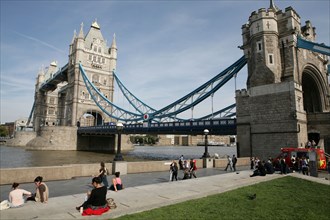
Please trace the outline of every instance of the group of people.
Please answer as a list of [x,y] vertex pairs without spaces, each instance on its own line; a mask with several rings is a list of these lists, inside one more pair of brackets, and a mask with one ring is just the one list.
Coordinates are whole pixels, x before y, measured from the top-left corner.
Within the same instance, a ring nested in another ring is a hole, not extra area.
[[43,177],[39,176],[35,178],[34,183],[35,183],[36,189],[35,193],[32,193],[26,190],[20,188],[20,184],[16,182],[15,181],[12,185],[12,189],[9,194],[8,199],[10,200],[6,200],[2,201],[1,206],[5,206],[5,208],[18,208],[23,206],[26,200],[27,201],[33,201],[37,202],[46,203],[48,202],[49,192],[48,186],[43,181]]
[[285,157],[281,157],[274,160],[270,157],[269,157],[267,161],[263,161],[261,162],[258,157],[251,157],[251,170],[254,170],[252,175],[250,176],[263,176],[267,174],[273,174],[276,170],[280,171],[280,174],[284,174],[284,175],[292,171],[302,172],[303,175],[309,175],[309,162],[307,157],[302,157],[296,158],[295,156],[291,156],[291,161],[292,167],[290,168],[287,163]]
[[[112,180],[112,184],[109,188],[107,178],[108,171],[105,166],[104,162],[101,162],[101,166],[99,171],[97,175],[92,178],[92,185],[93,189],[90,191],[88,191],[84,202],[79,206],[75,208],[82,213],[88,210],[96,210],[105,212],[109,209],[106,198],[107,192],[108,189],[116,192],[124,188],[122,181],[120,177],[120,172],[116,172],[114,177]],[[20,184],[15,182],[12,185],[12,189],[9,194],[9,200],[4,200],[1,204],[1,206],[6,204],[6,208],[15,208],[22,207],[26,201],[33,201],[43,203],[47,203],[49,196],[49,189],[47,185],[43,180],[43,177],[37,176],[34,181],[36,188],[35,194],[20,188]]]
[[183,180],[193,178],[191,177],[197,178],[196,172],[197,168],[196,164],[196,160],[192,159],[189,160],[191,161],[184,160],[183,155],[181,155],[179,159],[179,167],[176,161],[173,161],[170,165],[170,181],[173,181],[175,178],[176,182],[178,179],[177,177],[178,173],[178,169],[183,170]]
[[252,157],[251,159],[251,169],[253,169],[253,174],[249,176],[251,177],[258,176],[266,176],[266,174],[273,174],[275,171],[274,167],[272,163],[272,159],[270,157],[266,162],[265,160],[261,161],[257,158],[253,159]]
[[236,168],[237,158],[234,154],[233,157],[230,157],[228,154],[227,156],[227,165],[225,169],[226,172],[229,167],[231,169],[229,170],[236,172]]
[[108,211],[109,209],[106,197],[108,189],[116,192],[123,189],[124,187],[122,181],[120,177],[120,172],[115,172],[115,175],[113,179],[110,188],[108,183],[107,176],[109,172],[105,166],[105,162],[101,162],[99,171],[97,175],[93,177],[92,181],[92,185],[93,187],[92,191],[88,191],[86,195],[85,200],[81,205],[76,207],[76,209],[82,213],[84,215],[94,214],[98,213],[102,213]]

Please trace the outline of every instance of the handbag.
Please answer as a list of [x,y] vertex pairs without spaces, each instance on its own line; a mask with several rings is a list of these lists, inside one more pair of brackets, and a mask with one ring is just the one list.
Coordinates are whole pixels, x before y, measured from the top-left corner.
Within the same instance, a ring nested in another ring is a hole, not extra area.
[[106,201],[107,199],[107,204],[110,209],[116,209],[117,207],[116,203],[115,203],[113,198],[107,198]]
[[7,200],[5,200],[1,202],[0,206],[0,210],[5,210],[10,208],[10,202]]

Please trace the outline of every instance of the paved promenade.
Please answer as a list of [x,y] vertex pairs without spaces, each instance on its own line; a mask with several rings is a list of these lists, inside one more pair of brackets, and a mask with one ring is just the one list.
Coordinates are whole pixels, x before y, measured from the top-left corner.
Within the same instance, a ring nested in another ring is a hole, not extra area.
[[[225,172],[222,170],[213,168],[203,169],[198,170],[199,177],[195,179],[184,180],[168,182],[168,172],[160,172],[136,175],[135,180],[143,176],[145,181],[139,180],[135,181],[140,184],[133,186],[129,186],[129,182],[126,182],[126,187],[124,190],[117,192],[108,191],[107,197],[114,198],[117,205],[117,209],[112,210],[100,216],[93,216],[89,217],[83,216],[74,208],[83,202],[86,193],[71,194],[50,198],[47,204],[42,204],[31,202],[26,203],[24,207],[13,209],[4,210],[0,212],[1,219],[108,219],[118,217],[127,214],[131,214],[185,201],[199,198],[214,194],[220,193],[261,182],[283,177],[283,175],[276,174],[263,177],[248,177],[252,172],[246,169],[242,170],[238,173],[232,172]],[[329,180],[307,176],[294,173],[290,175],[330,185]],[[57,188],[63,189],[67,187],[71,189],[70,180],[68,180],[68,185],[62,185],[58,184]],[[122,176],[124,183],[129,179],[132,174]],[[48,185],[50,185],[54,182],[49,182]],[[151,181],[157,181],[157,184]],[[133,177],[130,181],[134,181]],[[53,181],[58,183],[59,181]]]

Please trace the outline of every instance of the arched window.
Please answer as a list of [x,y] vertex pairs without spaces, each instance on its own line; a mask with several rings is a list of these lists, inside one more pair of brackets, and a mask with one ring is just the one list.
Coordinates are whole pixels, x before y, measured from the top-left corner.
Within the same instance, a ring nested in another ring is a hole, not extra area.
[[94,46],[94,52],[97,52],[97,46]]
[[105,58],[102,58],[102,63],[105,64]]
[[101,53],[101,47],[98,48],[98,53]]
[[98,61],[96,62],[101,63],[101,57],[98,57]]
[[90,53],[89,58],[89,60],[92,61],[92,55]]
[[92,76],[92,82],[94,83],[95,82],[99,82],[99,76],[96,74]]
[[322,108],[321,100],[320,95],[320,91],[317,84],[316,79],[317,78],[313,77],[313,72],[308,69],[305,69],[302,76],[302,80],[303,96],[304,109],[307,113],[320,112],[321,112]]

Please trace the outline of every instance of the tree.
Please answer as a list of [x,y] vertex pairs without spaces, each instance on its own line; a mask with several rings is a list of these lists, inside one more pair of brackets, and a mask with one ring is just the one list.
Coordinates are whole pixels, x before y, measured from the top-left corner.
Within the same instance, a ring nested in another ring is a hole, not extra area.
[[2,125],[0,125],[0,135],[1,137],[5,137],[8,136],[9,132],[7,128],[8,127],[6,127]]

